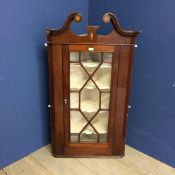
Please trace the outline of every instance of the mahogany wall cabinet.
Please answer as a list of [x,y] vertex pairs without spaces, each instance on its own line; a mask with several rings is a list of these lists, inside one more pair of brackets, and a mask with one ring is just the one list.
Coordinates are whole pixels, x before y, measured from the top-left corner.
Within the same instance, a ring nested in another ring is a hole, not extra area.
[[117,19],[112,13],[106,13],[103,17],[103,21],[106,23],[111,22],[113,26],[113,31],[107,35],[104,36],[95,34],[99,26],[87,26],[88,33],[84,35],[77,35],[72,32],[69,25],[74,21],[79,23],[81,20],[81,15],[76,12],[69,15],[63,27],[58,30],[51,29],[47,31],[48,40],[49,66],[50,99],[51,107],[52,148],[53,155],[56,157],[74,157],[101,156],[124,155],[124,149],[125,141],[128,106],[128,101],[130,88],[131,72],[133,60],[133,55],[135,43],[135,39],[140,32],[126,31],[121,28]]

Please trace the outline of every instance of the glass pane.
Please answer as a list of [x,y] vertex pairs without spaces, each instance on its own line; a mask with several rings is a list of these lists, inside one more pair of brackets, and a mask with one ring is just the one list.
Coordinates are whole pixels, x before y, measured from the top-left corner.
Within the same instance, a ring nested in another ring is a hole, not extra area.
[[81,134],[80,137],[80,142],[97,142],[97,139],[98,137],[93,128],[92,128],[89,124]]
[[91,112],[87,111],[89,112],[83,111],[82,112],[86,118],[86,119],[90,120],[95,114],[97,112]]
[[74,134],[71,134],[71,142],[78,142],[78,133]]
[[104,143],[107,142],[107,133],[103,134],[100,134],[99,137],[99,141],[100,143]]
[[79,64],[75,63],[71,63],[70,66],[70,89],[73,90],[81,89],[81,88],[87,80],[88,79],[88,75],[87,74]]
[[79,62],[79,52],[70,52],[70,61],[75,62]]
[[87,84],[83,89],[81,92],[81,110],[87,112],[96,112],[99,108],[99,92],[98,90],[92,81],[90,80]]
[[79,108],[79,93],[70,93],[70,108]]
[[90,74],[92,74],[101,62],[101,53],[91,52],[81,52],[81,59],[80,59],[82,64],[88,72]]
[[109,63],[103,63],[99,68],[95,74],[93,75],[93,79],[97,85],[101,90],[108,90],[110,89],[111,77],[111,64]]
[[70,112],[71,126],[71,133],[79,133],[87,123],[86,119],[85,119],[79,111],[72,111]]
[[108,52],[110,53],[103,53],[103,61],[106,62],[111,63],[112,61],[112,53]]
[[[70,60],[75,63],[70,63],[70,109],[75,108],[70,113],[70,129],[71,133],[70,136],[71,142],[80,142],[105,143],[107,142],[108,132],[109,105],[110,97],[111,72],[112,66],[112,53],[104,53],[89,51],[91,52],[71,52],[70,56]],[[80,55],[80,60],[78,59]],[[89,124],[87,124],[89,120]]]
[[109,105],[110,93],[101,93],[101,108],[104,109],[109,109]]
[[108,117],[109,113],[108,111],[104,111],[104,113],[102,110],[101,113],[100,111],[94,119],[93,119],[91,123],[92,123],[92,124],[98,132],[99,134],[102,133],[107,133],[108,125]]

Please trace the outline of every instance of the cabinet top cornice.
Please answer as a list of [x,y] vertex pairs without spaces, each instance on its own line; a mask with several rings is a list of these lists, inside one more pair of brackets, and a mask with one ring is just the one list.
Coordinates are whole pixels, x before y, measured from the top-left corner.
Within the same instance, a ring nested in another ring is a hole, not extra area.
[[71,23],[74,21],[78,23],[82,20],[82,17],[80,13],[78,12],[73,12],[75,13],[71,13],[67,18],[63,26],[59,29],[49,29],[47,30],[48,38],[48,42],[57,44],[66,43],[99,43],[103,42],[107,44],[128,44],[130,43],[130,39],[134,37],[135,38],[141,32],[139,31],[127,31],[121,28],[121,27],[117,18],[114,14],[110,13],[105,13],[103,17],[103,21],[106,23],[112,22],[111,23],[113,27],[113,28],[112,32],[106,35],[97,35],[96,32],[99,27],[100,26],[87,26],[87,30],[88,30],[87,34],[83,35],[77,35],[71,31]]
[[[120,34],[124,36],[136,36],[142,32],[138,31],[127,31],[123,29],[122,29],[116,16],[112,13],[108,12],[103,15],[103,20],[106,24],[107,23],[111,22],[114,30]],[[63,26],[59,29],[49,29],[47,30],[48,34],[53,35],[58,35],[66,31],[67,30],[71,29],[70,28],[71,23],[74,21],[78,23],[82,20],[82,17],[80,13],[78,12],[73,12],[75,13],[71,13],[67,18]],[[89,30],[88,31],[92,28],[94,28],[91,30],[95,29],[97,29],[100,27],[98,26],[88,26]]]

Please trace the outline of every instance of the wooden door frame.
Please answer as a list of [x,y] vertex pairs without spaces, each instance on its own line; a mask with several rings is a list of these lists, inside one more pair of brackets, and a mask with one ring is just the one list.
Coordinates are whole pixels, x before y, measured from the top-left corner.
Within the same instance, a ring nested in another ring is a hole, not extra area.
[[[113,145],[116,140],[117,134],[118,133],[114,133],[115,121],[116,121],[115,116],[116,118],[115,112],[116,114],[115,108],[116,104],[117,88],[117,82],[118,82],[117,78],[119,62],[120,52],[120,46],[112,46],[104,45],[98,46],[100,45],[91,44],[93,45],[63,45],[63,50],[62,48],[63,54],[62,62],[63,64],[63,83],[64,99],[68,99],[66,104],[63,103],[63,109],[64,121],[65,131],[64,129],[65,137],[65,142],[64,155],[67,156],[73,156],[77,157],[88,156],[103,156],[107,155],[110,156],[114,153],[113,149],[116,149]],[[70,62],[69,55],[70,51],[88,51],[89,46],[90,47],[94,48],[95,51],[106,52],[112,52],[112,61],[111,82],[110,105],[109,114],[108,135],[109,141],[108,139],[108,143],[100,144],[102,143],[70,143],[70,93],[69,89],[70,71],[70,67],[69,69]],[[114,145],[119,144],[120,144],[117,140],[117,143]]]

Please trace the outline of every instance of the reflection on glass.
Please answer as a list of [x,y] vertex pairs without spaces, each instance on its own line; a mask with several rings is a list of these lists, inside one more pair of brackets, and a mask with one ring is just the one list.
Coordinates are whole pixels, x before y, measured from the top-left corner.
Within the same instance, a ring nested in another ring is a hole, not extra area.
[[107,141],[107,133],[102,133],[104,134],[100,134],[99,137],[99,142],[102,143],[106,143]]
[[71,142],[78,142],[78,134],[77,133],[73,134],[75,133],[71,133],[71,140],[70,138]]
[[81,62],[85,63],[83,62],[90,63],[99,63],[101,60],[101,53],[99,52],[81,52]]
[[97,142],[98,137],[96,133],[95,135],[94,133],[89,135],[89,134],[82,133],[80,136],[80,142]]
[[106,62],[111,63],[112,61],[112,53],[108,52],[109,53],[103,53],[103,61]]
[[79,62],[79,52],[70,52],[70,61],[73,62]]
[[82,52],[81,55],[81,59],[80,59],[82,64],[88,72],[90,74],[92,74],[96,68],[97,68],[101,61],[101,53],[91,52]]

